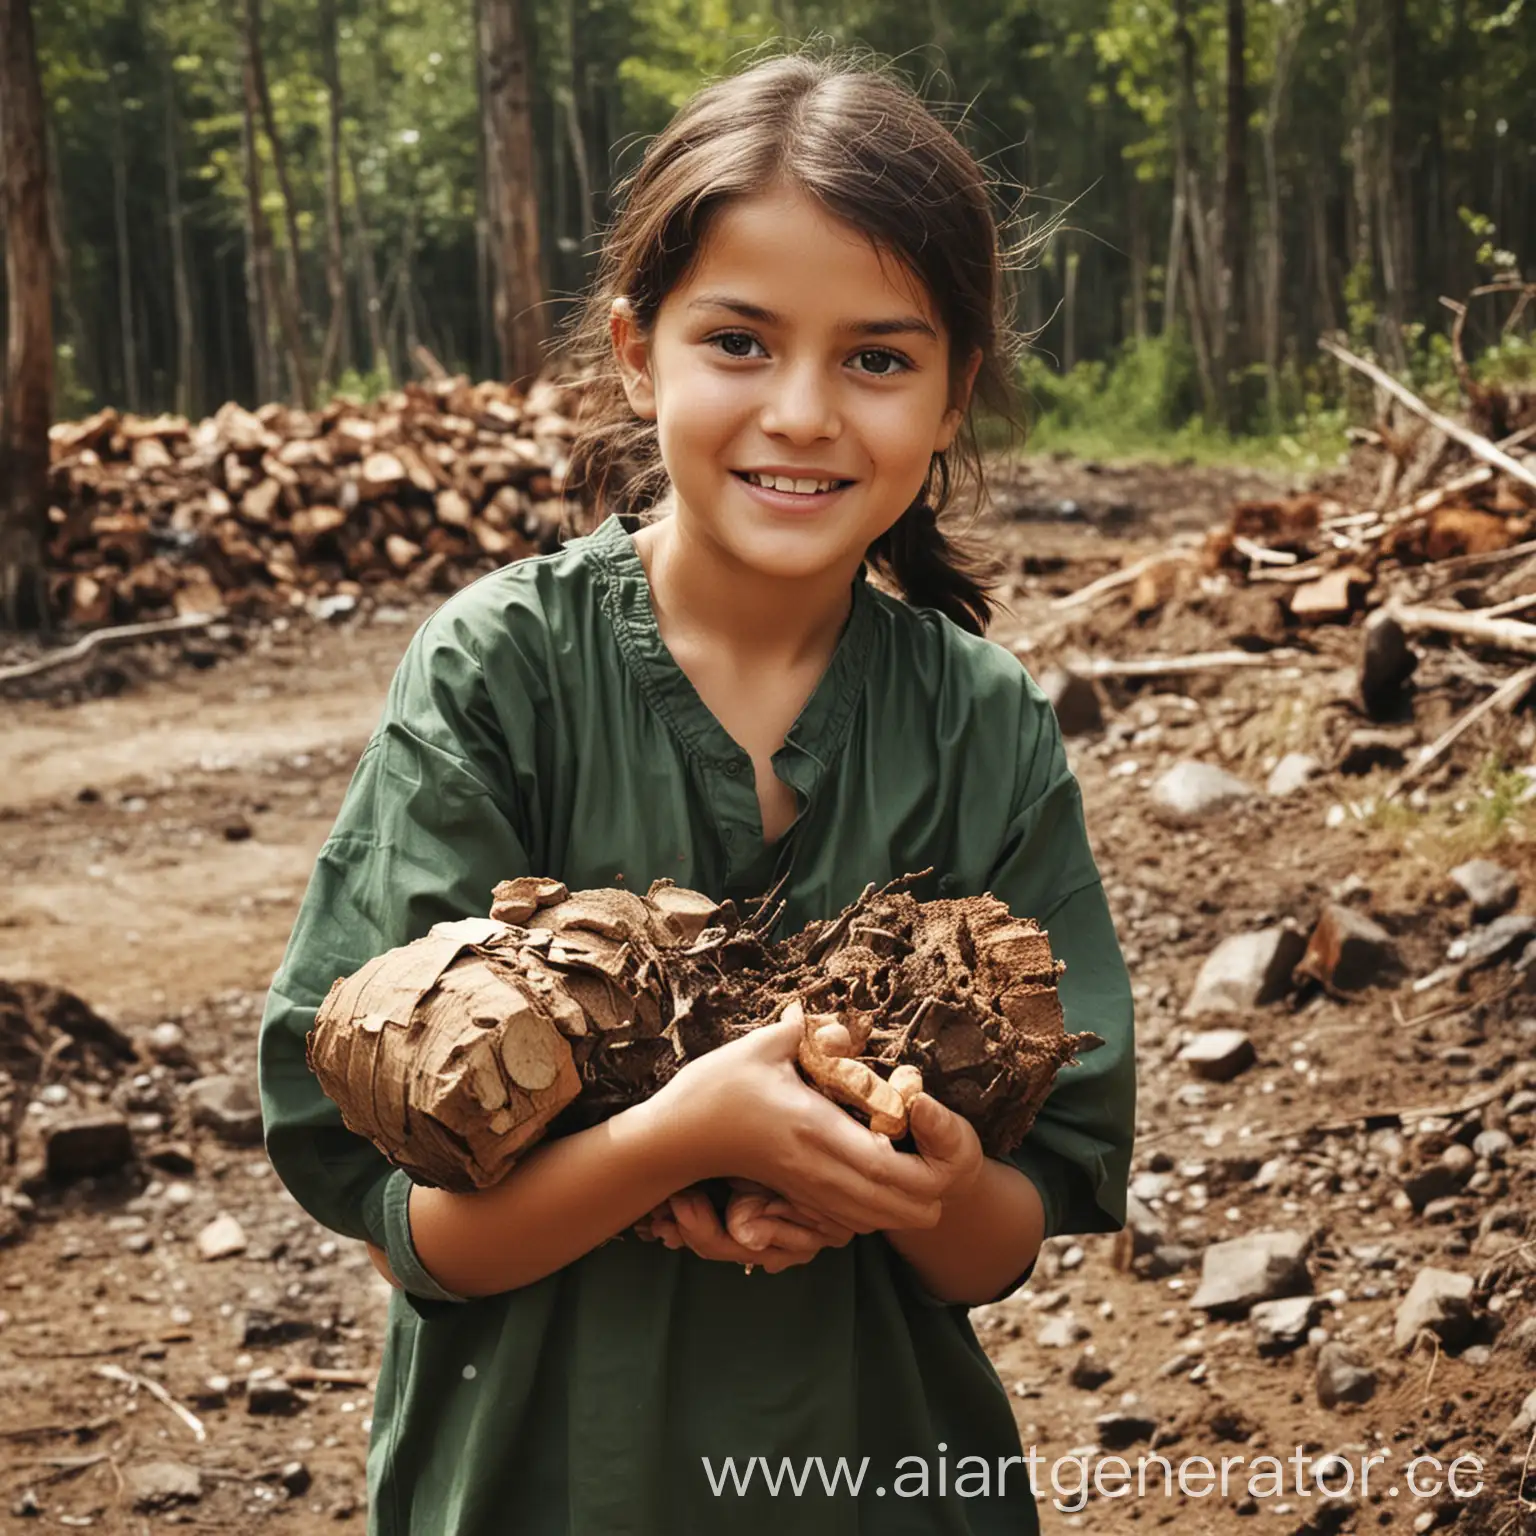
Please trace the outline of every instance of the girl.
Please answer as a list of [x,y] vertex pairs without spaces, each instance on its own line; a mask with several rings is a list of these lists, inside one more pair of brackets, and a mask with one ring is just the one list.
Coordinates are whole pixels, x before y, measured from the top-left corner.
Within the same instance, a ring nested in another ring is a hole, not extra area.
[[[288,1188],[321,1223],[370,1243],[394,1284],[367,1459],[371,1536],[669,1536],[1032,1532],[1036,1514],[1008,1398],[967,1323],[967,1307],[1010,1292],[1029,1271],[1044,1236],[1120,1226],[1134,1117],[1129,987],[1052,709],[1013,657],[979,637],[991,606],[984,586],[937,524],[970,438],[969,401],[1004,395],[998,241],[979,167],[905,86],[838,63],[788,56],[705,89],[650,146],[610,235],[583,334],[607,359],[570,479],[607,509],[672,508],[631,534],[615,515],[559,553],[497,571],[445,603],[413,639],[316,869],[262,1021],[260,1071],[269,1155]],[[913,1108],[914,1152],[899,1152],[808,1087],[795,1071],[795,1025],[766,1027],[689,1065],[649,1103],[540,1145],[500,1186],[470,1196],[416,1186],[341,1122],[305,1065],[304,1036],[332,980],[443,920],[486,912],[495,882],[524,872],[640,890],[662,875],[720,898],[752,899],[784,880],[782,933],[836,912],[868,884],[929,867],[941,872],[920,895],[994,894],[1050,929],[1069,1029],[1093,1029],[1108,1042],[1066,1073],[1015,1157],[985,1160],[970,1125],[925,1095]],[[723,1221],[701,1183],[735,1180]],[[887,596],[865,577],[872,566],[906,597]]]

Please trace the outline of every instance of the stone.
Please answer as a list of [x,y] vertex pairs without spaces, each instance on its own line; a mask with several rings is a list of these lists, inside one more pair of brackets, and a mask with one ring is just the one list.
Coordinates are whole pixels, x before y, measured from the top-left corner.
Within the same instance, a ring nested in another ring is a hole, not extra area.
[[243,1253],[247,1247],[247,1239],[238,1221],[226,1213],[220,1213],[214,1220],[201,1229],[197,1235],[196,1244],[200,1257],[206,1261],[213,1261]]
[[1515,1437],[1528,1436],[1536,1425],[1536,1390],[1532,1390],[1525,1399],[1515,1418],[1510,1424],[1508,1433]]
[[1360,912],[1333,902],[1324,906],[1303,955],[1294,972],[1296,977],[1313,979],[1329,990],[1356,990],[1369,986],[1400,967],[1396,945],[1385,929]]
[[1499,1129],[1488,1129],[1479,1133],[1472,1144],[1472,1150],[1476,1158],[1497,1162],[1502,1160],[1513,1150],[1514,1142],[1507,1132]]
[[156,1512],[181,1504],[200,1502],[203,1496],[202,1478],[198,1469],[184,1463],[169,1461],[158,1461],[129,1466],[123,1473],[125,1488],[132,1508],[139,1512]]
[[1103,708],[1097,688],[1091,680],[1064,668],[1052,666],[1036,680],[1053,707],[1063,736],[1069,737],[1098,733],[1104,726]]
[[173,1022],[164,1022],[147,1031],[146,1042],[149,1054],[156,1060],[168,1066],[183,1066],[191,1061],[184,1032],[180,1026]]
[[1114,1267],[1122,1271],[1129,1271],[1136,1260],[1151,1253],[1166,1240],[1166,1231],[1160,1219],[1133,1190],[1127,1193],[1125,1224],[1115,1236],[1112,1247],[1111,1260]]
[[1492,920],[1486,926],[1476,929],[1469,937],[1466,950],[1461,962],[1461,970],[1466,973],[1491,966],[1520,951],[1536,936],[1536,916],[1525,913],[1507,913]]
[[1307,1234],[1295,1230],[1261,1232],[1216,1243],[1205,1250],[1200,1284],[1190,1305],[1217,1315],[1245,1316],[1256,1302],[1310,1293],[1311,1281],[1305,1258],[1309,1243]]
[[1318,1300],[1311,1296],[1296,1296],[1255,1303],[1249,1313],[1249,1320],[1254,1332],[1256,1346],[1261,1354],[1278,1354],[1300,1346],[1306,1339],[1318,1312]]
[[1215,816],[1252,797],[1254,792],[1247,783],[1217,766],[1193,760],[1184,760],[1173,765],[1154,782],[1150,794],[1150,812],[1154,819],[1166,826],[1178,828],[1196,825]]
[[1340,774],[1363,775],[1377,768],[1399,769],[1405,764],[1407,752],[1417,743],[1418,735],[1412,726],[1393,729],[1362,728],[1352,731],[1346,739],[1335,767]]
[[312,1475],[303,1460],[292,1460],[283,1464],[279,1471],[279,1481],[291,1497],[299,1497],[308,1491],[312,1484]]
[[1421,1213],[1437,1201],[1451,1198],[1459,1193],[1464,1181],[1442,1160],[1436,1159],[1404,1177],[1402,1187],[1415,1211]]
[[1183,1012],[1187,1018],[1234,1012],[1246,1012],[1282,998],[1290,987],[1293,971],[1305,952],[1307,942],[1299,930],[1286,923],[1232,936],[1223,940],[1204,962]]
[[1514,906],[1519,896],[1519,882],[1511,872],[1491,859],[1478,858],[1464,863],[1451,870],[1449,879],[1470,904],[1472,922],[1484,923],[1502,915]]
[[1251,1039],[1245,1032],[1237,1029],[1220,1029],[1201,1032],[1192,1037],[1179,1053],[1178,1059],[1186,1064],[1197,1077],[1216,1082],[1228,1082],[1255,1063],[1256,1055]]
[[1113,1377],[1113,1370],[1100,1359],[1090,1344],[1073,1364],[1068,1378],[1071,1385],[1085,1391],[1096,1391]]
[[1045,1348],[1067,1348],[1088,1338],[1091,1331],[1072,1313],[1066,1310],[1051,1317],[1037,1331],[1036,1341],[1039,1346]]
[[176,1175],[189,1175],[197,1170],[192,1144],[184,1141],[165,1141],[148,1146],[143,1155],[143,1161],[156,1169]]
[[1322,771],[1322,765],[1316,758],[1304,753],[1292,752],[1282,757],[1268,776],[1265,787],[1268,794],[1275,797],[1284,797],[1299,791],[1314,777]]
[[246,1311],[242,1322],[241,1343],[244,1348],[255,1348],[276,1346],[314,1335],[315,1328],[311,1321],[302,1318],[282,1317],[265,1309],[251,1308]]
[[1289,604],[1291,615],[1302,623],[1346,622],[1359,603],[1360,596],[1371,586],[1372,576],[1357,566],[1351,564],[1335,568],[1322,576],[1296,586],[1291,592]]
[[99,1111],[79,1114],[53,1122],[43,1132],[46,1172],[51,1179],[63,1180],[111,1173],[133,1162],[135,1153],[130,1124],[123,1115],[114,1111]]
[[1135,1444],[1150,1440],[1156,1429],[1156,1421],[1141,1415],[1120,1411],[1099,1415],[1095,1421],[1097,1443],[1101,1449],[1113,1452],[1124,1450]]
[[1427,1266],[1419,1272],[1397,1310],[1394,1328],[1394,1345],[1400,1351],[1412,1349],[1424,1329],[1437,1336],[1448,1349],[1455,1349],[1469,1337],[1473,1320],[1471,1301],[1475,1280],[1468,1274]]
[[238,1146],[256,1146],[263,1142],[263,1129],[260,1105],[254,1087],[244,1079],[228,1075],[215,1075],[196,1080],[186,1089],[186,1101],[193,1125],[207,1127],[226,1144]]
[[1418,658],[1409,645],[1402,626],[1384,609],[1377,609],[1368,616],[1363,626],[1359,681],[1361,699],[1372,718],[1381,719],[1390,715],[1400,702],[1403,687],[1417,668]]
[[1317,1399],[1322,1407],[1331,1409],[1342,1403],[1360,1404],[1369,1401],[1374,1394],[1377,1383],[1376,1373],[1351,1348],[1336,1341],[1323,1343],[1318,1352],[1315,1384]]
[[247,1411],[254,1415],[290,1415],[299,1411],[304,1406],[302,1397],[286,1380],[275,1376],[249,1382],[247,1388]]

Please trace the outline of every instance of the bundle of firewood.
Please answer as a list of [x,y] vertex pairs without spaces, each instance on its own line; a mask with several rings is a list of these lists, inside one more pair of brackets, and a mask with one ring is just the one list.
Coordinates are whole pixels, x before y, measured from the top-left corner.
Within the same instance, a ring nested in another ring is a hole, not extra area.
[[443,378],[406,386],[366,405],[342,396],[311,413],[271,403],[252,413],[232,402],[198,424],[179,416],[137,417],[108,408],[85,420],[57,424],[51,432],[52,595],[56,613],[73,624],[92,625],[174,614],[267,611],[397,581],[414,590],[447,589],[501,563],[553,547],[568,515],[561,487],[574,430],[575,389],[541,380],[525,395],[500,383]]

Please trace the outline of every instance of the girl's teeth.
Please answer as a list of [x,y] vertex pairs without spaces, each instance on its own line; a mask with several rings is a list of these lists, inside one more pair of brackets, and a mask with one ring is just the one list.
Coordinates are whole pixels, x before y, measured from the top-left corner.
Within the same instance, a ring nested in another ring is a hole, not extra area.
[[795,479],[779,476],[767,476],[758,474],[749,477],[756,483],[763,487],[785,492],[808,495],[831,490],[838,483],[834,481],[820,481],[805,479]]

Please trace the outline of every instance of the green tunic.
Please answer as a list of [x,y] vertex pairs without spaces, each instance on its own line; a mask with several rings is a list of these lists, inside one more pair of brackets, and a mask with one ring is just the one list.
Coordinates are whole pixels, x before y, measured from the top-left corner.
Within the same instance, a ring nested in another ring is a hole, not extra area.
[[[436,1285],[413,1250],[407,1219],[408,1177],[347,1129],[305,1065],[304,1037],[331,982],[442,920],[486,913],[494,884],[521,873],[555,876],[573,889],[618,884],[640,892],[661,875],[720,899],[757,897],[788,873],[782,934],[835,913],[869,884],[933,866],[928,895],[998,894],[1016,914],[1037,917],[1068,966],[1060,988],[1069,1029],[1092,1029],[1108,1042],[1064,1073],[1014,1162],[1040,1187],[1048,1234],[1113,1230],[1122,1224],[1134,1114],[1133,1004],[1053,710],[1010,653],[856,580],[851,612],[829,666],[773,763],[798,796],[799,818],[779,842],[765,846],[750,759],[709,712],[662,642],[639,554],[613,518],[557,553],[500,569],[444,603],[412,640],[315,870],[263,1016],[259,1078],[269,1156],[287,1188],[327,1228],[381,1245],[404,1289],[392,1295],[367,1460],[371,1536],[898,1536],[1017,1536],[1038,1529],[1025,1468],[1003,1462],[1021,1450],[1009,1399],[959,1307],[932,1299],[883,1235],[865,1236],[773,1277],[622,1235],[537,1284],[468,1302]],[[789,1478],[769,1493],[763,1471]]]

